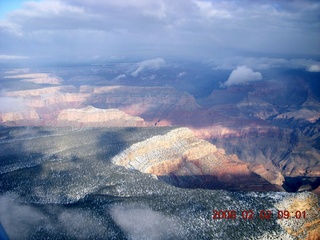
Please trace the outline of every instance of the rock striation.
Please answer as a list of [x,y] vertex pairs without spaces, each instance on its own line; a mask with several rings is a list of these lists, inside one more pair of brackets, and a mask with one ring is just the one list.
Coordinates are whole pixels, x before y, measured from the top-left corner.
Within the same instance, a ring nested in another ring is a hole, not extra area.
[[139,127],[146,126],[146,124],[142,118],[138,117],[134,117],[127,114],[117,109],[98,109],[91,106],[87,106],[87,107],[79,109],[67,109],[60,112],[58,116],[57,121],[59,125],[74,126],[81,126],[85,125],[86,126],[123,127]]
[[[25,125],[27,120],[29,125],[37,126],[42,125],[56,125],[57,117],[62,110],[72,108],[77,108],[89,97],[85,94],[76,93],[76,89],[72,86],[60,86],[58,87],[49,87],[36,89],[16,91],[7,92],[2,98],[6,99],[10,99],[10,102],[15,103],[11,106],[6,107],[6,112],[0,112],[0,118],[2,118],[2,123],[8,125]],[[17,106],[19,106],[19,111],[16,111]]]
[[156,175],[160,179],[180,187],[200,187],[214,189],[245,190],[253,190],[257,191],[268,190],[283,190],[280,186],[272,184],[262,177],[249,170],[248,165],[238,159],[236,155],[226,155],[223,149],[219,149],[214,145],[204,140],[198,140],[189,128],[178,128],[164,135],[155,136],[144,141],[135,144],[113,158],[112,163],[131,169],[139,170],[144,173]]
[[152,122],[156,125],[170,125],[170,119],[169,115],[173,113],[173,112],[178,115],[184,116],[186,112],[192,112],[199,108],[193,96],[185,92],[181,92],[172,87],[158,86],[156,87],[152,86],[104,86],[100,87],[82,86],[80,88],[80,93],[89,94],[90,95],[85,104],[100,108],[115,108],[134,116],[139,116],[143,118],[148,122]]
[[[248,164],[251,171],[261,176],[274,184],[280,184],[285,177],[287,191],[304,191],[318,188],[320,179],[320,152],[319,137],[320,121],[319,117],[320,107],[319,98],[310,92],[309,88],[298,82],[292,83],[264,81],[246,85],[215,89],[210,96],[203,99],[196,99],[188,93],[179,91],[172,87],[164,86],[132,86],[112,85],[116,82],[103,82],[104,86],[97,85],[91,86],[85,85],[48,87],[29,90],[7,92],[4,97],[14,98],[14,101],[25,108],[24,110],[14,108],[9,111],[0,109],[1,124],[8,125],[24,125],[47,126],[71,125],[80,126],[118,126],[122,124],[133,126],[142,126],[146,125],[186,127],[192,130],[196,137],[206,140],[225,150],[230,155],[235,154],[240,159]],[[116,109],[128,115],[144,119],[144,123],[134,120],[130,123],[118,120],[108,120],[109,114],[120,116]],[[93,106],[97,111],[89,111],[86,106]],[[22,74],[17,76],[26,78],[30,75]],[[45,77],[42,75],[32,75],[38,78]]]
[[316,121],[320,119],[320,112],[315,110],[311,110],[306,108],[304,108],[294,111],[286,112],[282,114],[277,115],[275,119],[285,120],[288,119],[292,119],[298,121],[309,121],[307,122],[313,123],[318,122]]
[[20,111],[6,112],[0,114],[0,123],[5,124],[11,124],[15,125],[19,123],[34,123],[40,120],[38,113],[33,109],[25,109],[24,111]]

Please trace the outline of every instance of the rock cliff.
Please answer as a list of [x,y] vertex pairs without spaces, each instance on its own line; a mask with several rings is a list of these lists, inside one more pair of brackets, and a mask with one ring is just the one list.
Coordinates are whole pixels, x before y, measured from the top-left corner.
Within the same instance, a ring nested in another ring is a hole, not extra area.
[[237,154],[239,158],[252,163],[268,165],[268,163],[280,171],[285,175],[294,177],[303,175],[311,177],[320,176],[320,172],[319,151],[316,143],[319,136],[317,124],[310,126],[304,130],[299,129],[283,128],[266,124],[260,125],[248,122],[242,126],[239,122],[232,124],[227,122],[224,124],[213,125],[209,127],[192,128],[196,135],[200,138],[204,138],[225,149],[229,152]]
[[[128,123],[117,121],[109,121],[102,109],[117,109],[126,114],[143,119],[145,123],[135,120],[128,125],[139,126],[149,125],[164,126],[182,126],[190,128],[197,137],[208,141],[225,150],[230,155],[235,154],[241,160],[250,164],[250,170],[271,182],[278,184],[283,181],[283,177],[288,178],[305,177],[303,181],[297,179],[295,184],[286,185],[288,191],[302,191],[308,184],[313,189],[317,188],[320,177],[319,113],[320,109],[318,98],[309,93],[306,88],[298,83],[296,85],[288,84],[289,89],[283,90],[283,85],[277,87],[275,82],[262,82],[244,86],[235,86],[224,89],[215,89],[207,99],[196,99],[191,95],[185,92],[178,91],[172,87],[162,86],[122,86],[118,85],[106,86],[92,86],[84,85],[79,87],[69,86],[62,86],[29,90],[7,92],[4,97],[15,98],[23,102],[28,114],[16,110],[0,112],[2,124],[11,125],[22,125],[26,124],[23,118],[29,119],[28,125],[39,125],[54,126],[75,124],[77,126],[111,126],[113,122],[117,126]],[[100,110],[98,114],[83,109],[88,106],[92,106]],[[114,112],[110,115],[117,114],[115,110],[109,110]],[[97,118],[96,122],[92,118]],[[82,109],[78,111],[74,109]]]
[[[10,102],[20,103],[18,104],[24,106],[23,112],[27,112],[29,114],[24,114],[18,117],[15,110],[15,106],[12,106],[12,110],[8,109],[6,113],[2,112],[0,114],[1,117],[7,119],[2,123],[7,123],[11,125],[24,125],[25,121],[22,120],[36,120],[38,121],[31,122],[27,125],[56,125],[57,116],[62,110],[70,108],[75,108],[80,107],[83,102],[87,99],[88,95],[82,94],[77,93],[75,88],[71,86],[63,86],[59,87],[51,87],[28,90],[16,91],[7,92],[4,96],[4,98],[14,99]],[[33,116],[31,118],[27,116]]]
[[[171,87],[129,86],[106,86],[100,87],[80,86],[80,93],[85,93],[90,95],[85,104],[100,108],[115,108],[134,116],[139,116],[145,119],[146,121],[161,125],[169,125],[171,118],[167,116],[174,112],[177,114],[184,115],[184,112],[191,112],[199,108],[193,96],[185,92],[180,92]],[[162,123],[163,119],[167,123]]]
[[0,114],[0,123],[5,124],[16,125],[20,123],[29,123],[28,125],[33,123],[33,124],[40,120],[38,113],[33,109],[26,109],[23,111],[5,112]]
[[10,102],[19,103],[20,107],[20,111],[11,110],[10,107],[6,107],[6,112],[0,112],[0,120],[2,124],[11,125],[35,125],[58,126],[70,126],[113,127],[141,127],[149,125],[141,117],[135,116],[131,116],[117,109],[100,109],[89,106],[84,108],[82,107],[90,96],[86,91],[77,92],[77,89],[71,86],[62,86],[60,87],[52,87],[28,90],[8,92],[5,96],[6,98],[10,98]]
[[90,106],[80,109],[70,109],[62,110],[59,114],[57,120],[58,125],[79,126],[96,126],[125,127],[129,127],[146,126],[146,124],[142,118],[138,117],[134,117],[116,109],[99,109]]
[[135,169],[145,173],[157,175],[159,179],[181,187],[199,187],[215,189],[244,190],[253,190],[258,191],[267,190],[283,190],[280,186],[273,185],[264,178],[249,170],[248,166],[234,155],[226,155],[224,150],[220,149],[206,141],[197,139],[192,132],[192,131],[186,128],[178,128],[164,135],[155,136],[142,142],[134,144],[129,148],[113,158],[112,162],[130,169]]

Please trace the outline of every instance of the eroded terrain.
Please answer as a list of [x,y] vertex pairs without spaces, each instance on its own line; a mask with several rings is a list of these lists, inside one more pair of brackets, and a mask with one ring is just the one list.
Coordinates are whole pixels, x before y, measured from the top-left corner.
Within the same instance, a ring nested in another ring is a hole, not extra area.
[[[101,239],[166,239],[170,238],[181,239],[191,238],[206,239],[244,239],[248,238],[259,239],[310,239],[316,235],[320,219],[317,195],[310,193],[260,192],[247,192],[178,188],[156,179],[151,175],[112,164],[112,158],[121,157],[130,147],[152,138],[156,135],[165,136],[174,130],[170,128],[86,128],[10,127],[0,127],[1,166],[0,183],[0,220],[11,239],[33,239],[37,238],[70,239],[88,238]],[[214,210],[234,210],[236,214],[235,218],[212,219]],[[306,216],[299,219],[292,217],[285,219],[278,219],[278,211],[305,212]],[[270,218],[263,214],[267,210],[271,212]]]

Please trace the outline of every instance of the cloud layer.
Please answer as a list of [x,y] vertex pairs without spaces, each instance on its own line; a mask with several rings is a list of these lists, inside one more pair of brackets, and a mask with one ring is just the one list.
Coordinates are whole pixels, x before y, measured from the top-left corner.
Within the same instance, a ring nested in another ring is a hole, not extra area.
[[155,58],[159,56],[183,59],[201,59],[214,57],[218,59],[225,56],[251,53],[256,55],[272,54],[282,55],[295,54],[306,55],[311,54],[320,56],[320,31],[319,27],[320,3],[312,0],[290,1],[241,1],[180,0],[174,1],[164,0],[150,1],[146,0],[130,1],[111,0],[107,1],[57,0],[43,0],[38,2],[26,1],[22,8],[7,13],[6,18],[0,20],[0,49],[1,61],[13,61],[17,56],[30,57],[31,59],[72,60],[108,59],[114,56],[129,57],[144,59]]
[[126,233],[129,238],[134,240],[149,239],[157,240],[174,238],[179,235],[183,228],[178,224],[177,219],[165,215],[159,212],[154,211],[146,207],[122,206],[114,206],[111,210],[111,214],[114,220],[119,227]]
[[310,72],[320,72],[320,64],[314,64],[310,66],[306,69]]
[[164,66],[165,66],[166,63],[164,59],[160,58],[156,58],[158,59],[154,59],[143,61],[139,63],[137,68],[131,75],[135,77],[137,77],[139,74],[140,73],[145,70],[157,70]]
[[260,72],[256,72],[246,66],[239,66],[234,70],[233,70],[228,79],[225,83],[226,86],[236,85],[243,84],[250,82],[262,80],[262,76]]

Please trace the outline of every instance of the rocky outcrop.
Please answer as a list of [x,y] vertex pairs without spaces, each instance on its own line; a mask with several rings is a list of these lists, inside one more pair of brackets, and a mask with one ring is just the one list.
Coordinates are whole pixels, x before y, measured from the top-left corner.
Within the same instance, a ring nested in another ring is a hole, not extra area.
[[215,189],[244,190],[282,190],[280,186],[273,185],[263,178],[249,170],[247,164],[243,163],[234,155],[226,155],[224,150],[220,149],[206,141],[197,139],[192,132],[192,131],[186,128],[178,128],[164,135],[156,136],[142,142],[134,144],[129,148],[113,158],[112,162],[130,169],[135,169],[145,173],[157,175],[159,179],[181,187],[201,187]]
[[77,126],[94,126],[125,127],[129,127],[146,126],[146,124],[142,118],[138,117],[134,117],[116,109],[99,109],[90,106],[80,109],[70,109],[62,110],[59,114],[56,122],[60,125]]
[[[118,85],[106,86],[82,86],[78,88],[71,86],[63,86],[11,92],[6,93],[6,97],[15,98],[23,101],[23,105],[33,113],[28,115],[19,115],[15,109],[10,112],[0,112],[2,119],[10,119],[14,121],[2,121],[3,124],[24,124],[21,119],[25,118],[34,119],[34,125],[56,126],[73,124],[77,126],[107,126],[113,122],[117,127],[122,121],[109,121],[107,116],[112,111],[111,115],[118,114],[113,110],[108,110],[109,113],[102,113],[102,109],[116,109],[128,115],[143,118],[147,125],[166,126],[182,126],[190,128],[197,137],[208,141],[225,150],[230,155],[235,154],[240,159],[250,165],[250,170],[275,184],[280,184],[284,178],[295,177],[320,178],[319,111],[319,102],[317,97],[310,95],[303,85],[289,83],[277,85],[279,83],[267,81],[240,86],[232,86],[228,88],[214,90],[210,96],[205,99],[196,99],[191,95],[166,86],[122,86]],[[288,188],[288,191],[298,191],[316,189],[318,185],[311,183],[312,188],[308,187],[309,183],[300,185],[296,182],[297,186]],[[87,106],[91,106],[100,109],[98,114],[82,109]],[[134,120],[131,124],[136,126],[142,122]],[[103,84],[114,84],[114,82],[103,82]],[[94,122],[93,118],[98,118]]]
[[11,125],[11,124],[15,125],[25,123],[37,122],[40,119],[38,113],[34,110],[36,109],[25,109],[24,111],[20,111],[8,112],[0,113],[0,123],[4,124],[8,124]]
[[275,205],[276,209],[281,212],[287,211],[286,216],[289,216],[285,218],[280,214],[281,217],[277,220],[278,224],[289,234],[294,237],[298,239],[303,239],[314,240],[319,239],[320,235],[320,214],[319,210],[318,199],[316,195],[309,193],[303,193],[301,194],[297,194],[291,197],[286,198]]
[[261,164],[254,166],[250,167],[250,170],[257,174],[261,176],[270,182],[270,183],[282,186],[285,180],[284,176],[279,172],[275,170],[271,169],[267,169],[263,164]]
[[[255,166],[262,164],[264,169],[270,169],[269,173],[271,172],[275,173],[272,178],[277,179],[277,176],[280,172],[285,178],[289,177],[294,178],[300,177],[313,178],[320,178],[320,154],[316,144],[319,134],[317,128],[310,128],[303,131],[300,129],[281,128],[274,126],[254,126],[243,128],[235,125],[230,127],[220,126],[204,129],[195,129],[197,136],[208,138],[213,143],[218,146],[225,149],[229,153],[234,153],[241,159]],[[301,186],[305,185],[303,181],[297,180],[294,184],[290,183],[291,187],[287,184],[287,191],[297,191]],[[312,184],[313,188],[317,188],[317,184]]]
[[276,116],[276,119],[286,120],[291,119],[293,119],[297,121],[307,121],[311,123],[315,123],[319,118],[320,120],[320,112],[315,110],[311,110],[306,108],[304,108],[297,110],[283,113]]
[[25,105],[36,110],[42,120],[44,125],[56,125],[57,118],[61,111],[69,109],[76,109],[91,106],[101,109],[117,109],[129,115],[142,118],[149,123],[160,126],[166,126],[171,125],[168,115],[173,113],[182,116],[186,116],[185,112],[191,112],[199,108],[194,99],[190,94],[184,92],[180,92],[171,87],[149,87],[127,86],[105,86],[101,87],[81,86],[79,90],[72,86],[61,86],[57,87],[52,87],[28,90],[7,92],[5,96],[22,99]]
[[17,97],[22,97],[26,98],[40,96],[47,96],[53,94],[55,94],[61,92],[65,92],[65,93],[69,92],[73,92],[76,90],[75,87],[71,86],[59,86],[57,87],[50,87],[42,88],[27,90],[14,91],[8,92],[5,94],[6,96]]
[[10,125],[18,125],[25,124],[27,120],[32,126],[32,120],[34,120],[33,125],[64,126],[73,126],[112,127],[141,127],[149,125],[141,117],[135,116],[131,116],[117,109],[100,109],[89,106],[81,108],[90,95],[82,91],[79,93],[73,86],[62,86],[60,87],[53,87],[29,90],[15,91],[6,93],[5,97],[10,99],[11,102],[19,102],[20,105],[23,112],[19,111],[12,111],[8,108],[6,112],[0,114],[3,124]]
[[[4,97],[8,98],[15,100],[15,102],[23,103],[24,108],[23,111],[27,111],[28,113],[32,113],[33,118],[31,118],[26,115],[21,115],[21,119],[12,117],[12,121],[18,121],[11,124],[19,125],[23,124],[23,116],[27,118],[24,120],[41,120],[39,121],[35,121],[33,125],[56,125],[57,116],[62,110],[72,108],[76,108],[80,106],[87,99],[88,95],[86,94],[81,94],[77,93],[75,88],[71,86],[62,86],[60,87],[52,87],[36,89],[28,90],[17,91],[7,92]],[[5,115],[1,113],[2,118],[9,116],[14,116],[16,111],[12,110],[13,111],[7,111]],[[34,118],[35,114],[39,117]],[[32,121],[30,123],[32,126]]]
[[[185,112],[191,112],[199,108],[193,96],[185,92],[180,92],[171,87],[163,87],[117,86],[105,86],[101,87],[81,86],[80,89],[80,93],[86,93],[90,95],[85,104],[100,108],[115,108],[134,116],[139,116],[146,120],[146,121],[161,125],[170,125],[170,117],[167,115],[174,113],[179,114],[183,116]],[[165,120],[165,124],[161,121]]]

